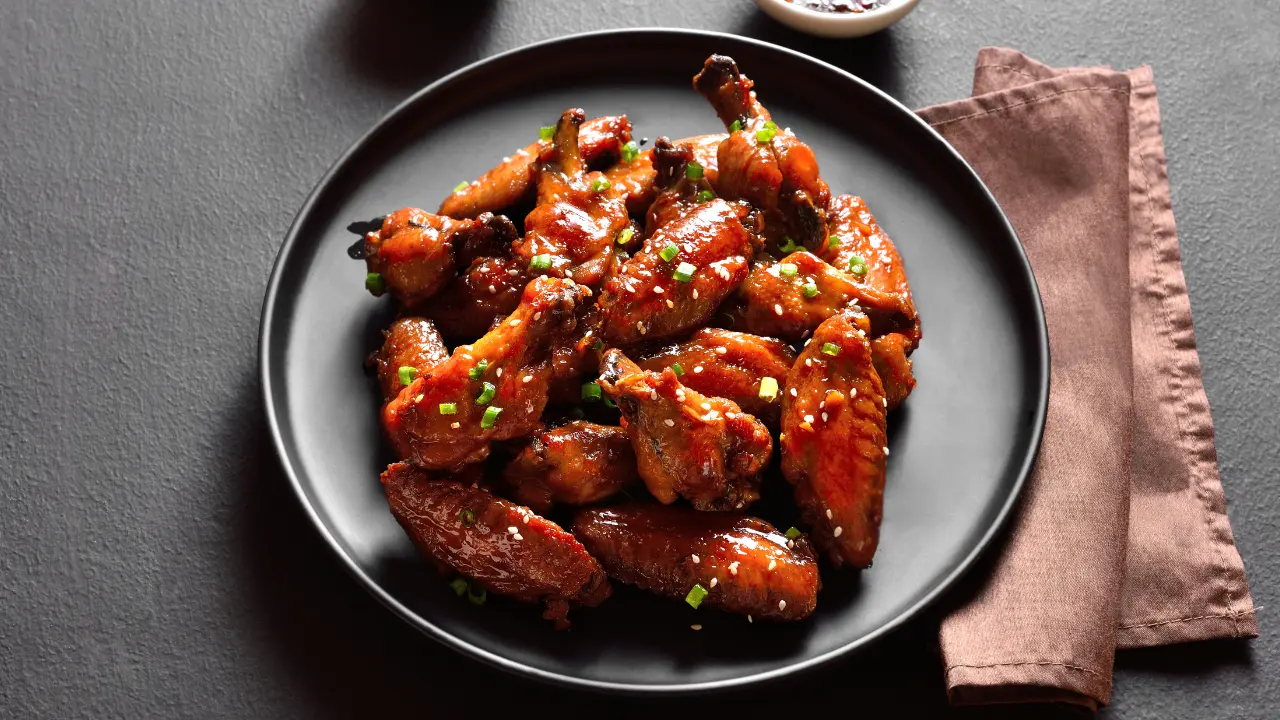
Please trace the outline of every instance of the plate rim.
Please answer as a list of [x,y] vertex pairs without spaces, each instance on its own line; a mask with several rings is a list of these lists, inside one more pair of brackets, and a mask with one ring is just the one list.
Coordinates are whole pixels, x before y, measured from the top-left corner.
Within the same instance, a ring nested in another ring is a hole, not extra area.
[[[899,101],[860,77],[813,56],[770,42],[726,32],[666,27],[629,27],[574,33],[527,44],[474,61],[420,88],[385,113],[329,166],[295,215],[273,262],[259,321],[259,376],[263,405],[276,456],[304,512],[348,573],[369,593],[408,624],[440,644],[506,672],[569,688],[651,697],[689,695],[759,684],[808,671],[867,647],[913,619],[943,598],[991,547],[1004,530],[1024,490],[1040,450],[1048,408],[1051,360],[1046,316],[1040,291],[1021,240],[998,201],[967,160],[931,126]],[[824,653],[766,671],[736,677],[686,684],[643,684],[596,680],[547,670],[500,655],[466,641],[405,606],[371,578],[343,548],[308,497],[284,439],[275,406],[271,370],[276,361],[271,354],[273,324],[267,321],[274,316],[288,259],[302,242],[301,227],[323,194],[350,159],[364,151],[377,135],[425,96],[482,67],[549,46],[598,37],[648,34],[684,36],[706,40],[723,39],[754,46],[763,51],[780,53],[836,73],[901,110],[972,176],[1012,240],[1012,266],[1025,276],[1035,301],[1032,305],[1039,376],[1031,442],[1019,466],[1013,487],[994,519],[966,556],[929,592],[880,627],[857,640]]]

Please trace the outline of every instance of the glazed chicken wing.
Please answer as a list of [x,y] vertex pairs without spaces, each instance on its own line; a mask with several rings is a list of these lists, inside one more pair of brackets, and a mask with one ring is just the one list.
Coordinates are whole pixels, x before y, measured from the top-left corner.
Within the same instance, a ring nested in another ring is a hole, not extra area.
[[684,600],[697,584],[707,592],[700,604],[754,617],[784,621],[803,620],[814,611],[821,584],[816,556],[804,535],[790,541],[766,521],[735,513],[702,513],[684,507],[634,504],[612,508],[585,510],[576,515],[572,528],[575,535],[602,564],[612,578],[673,599]]
[[[533,198],[537,172],[535,165],[544,150],[550,146],[551,140],[541,140],[517,151],[478,179],[455,191],[442,202],[438,213],[455,218],[472,218],[486,212],[498,212],[504,209],[530,202]],[[580,157],[590,167],[605,167],[619,157],[622,146],[631,140],[631,125],[625,116],[606,116],[584,122],[577,138]]]
[[624,264],[620,272],[605,285],[600,301],[603,317],[602,333],[606,342],[623,345],[678,335],[706,323],[726,297],[732,293],[748,274],[748,258],[754,255],[756,238],[742,223],[748,209],[740,205],[715,199],[695,206],[686,214],[664,226],[645,241],[643,249]]
[[871,354],[873,365],[882,382],[887,402],[887,410],[893,410],[900,406],[915,388],[916,382],[912,370],[914,365],[908,356],[910,349],[910,342],[907,336],[901,333],[889,333],[871,340]]
[[601,364],[600,386],[618,404],[637,459],[638,472],[651,494],[666,505],[683,496],[700,510],[740,509],[759,498],[760,476],[772,453],[772,439],[764,425],[730,400],[706,396],[682,385],[671,369],[658,373],[642,370],[617,349],[607,350]]
[[882,512],[887,454],[885,417],[886,401],[881,381],[872,364],[870,346],[864,330],[866,318],[843,312],[821,323],[788,376],[789,391],[783,398],[780,440],[783,476],[795,487],[795,498],[818,546],[826,551],[836,566],[846,563],[858,568],[869,567],[877,546]]
[[432,297],[454,279],[459,255],[469,258],[490,248],[508,244],[517,237],[514,225],[505,217],[486,214],[473,220],[458,220],[412,208],[404,208],[386,216],[379,231],[367,233],[365,239],[363,255],[369,272],[381,278],[369,288],[377,296],[388,290],[399,303],[411,306]]
[[[732,400],[746,412],[760,419],[771,427],[776,427],[780,409],[780,396],[785,390],[786,377],[795,360],[796,354],[789,345],[778,340],[745,333],[713,328],[705,328],[696,332],[686,341],[666,346],[636,358],[640,367],[658,373],[671,366],[685,386],[703,394]],[[779,386],[768,393],[762,392],[761,383],[765,377],[773,378]]]
[[859,283],[809,252],[798,250],[776,263],[760,263],[755,266],[741,289],[743,329],[752,333],[780,338],[795,342],[803,339],[821,323],[844,308],[856,305],[864,309],[870,317],[876,335],[910,328],[913,320],[904,312],[902,298],[892,293],[885,293]]
[[[611,182],[612,192],[625,199],[630,216],[643,218],[653,202],[660,188],[657,184],[658,172],[656,168],[652,151],[641,153],[632,162],[621,161],[605,171],[605,176]],[[692,150],[692,157],[703,169],[706,180],[713,187],[718,176],[717,161],[717,151],[720,143],[726,137],[723,133],[690,137],[675,141],[674,145],[687,146]]]
[[537,165],[538,181],[538,206],[525,218],[525,237],[515,247],[516,256],[535,270],[558,277],[569,277],[582,284],[594,286],[602,282],[611,264],[616,236],[629,224],[624,200],[610,192],[607,179],[598,172],[588,172],[579,152],[578,130],[583,120],[582,109],[566,110],[558,122],[551,147],[546,149]]
[[452,469],[486,458],[491,441],[523,436],[535,429],[547,400],[548,388],[552,375],[551,360],[552,348],[576,328],[575,306],[586,298],[590,290],[569,280],[540,277],[530,282],[516,311],[473,344],[458,347],[449,359],[419,376],[384,409],[384,424],[396,447],[407,448],[414,463],[429,469]]
[[830,199],[829,187],[821,178],[814,152],[787,129],[777,127],[751,90],[753,83],[741,73],[733,60],[727,56],[713,55],[706,60],[703,70],[694,78],[694,87],[707,98],[730,133],[718,149],[718,190],[724,198],[747,200],[765,213],[764,231],[774,245],[782,245],[786,237],[813,250],[826,240],[826,209]]
[[524,290],[530,280],[525,263],[509,255],[478,258],[438,296],[417,310],[432,317],[440,331],[448,338],[467,339],[479,337],[489,330],[496,319],[512,312],[519,304]]
[[[384,343],[373,359],[385,403],[394,399],[406,385],[401,381],[407,378],[411,382],[417,375],[428,371],[448,358],[448,350],[431,320],[420,317],[407,316],[397,319],[384,333]],[[401,373],[401,368],[410,368],[405,373]]]
[[585,421],[574,421],[560,427],[537,433],[504,470],[504,480],[514,488],[514,498],[538,512],[548,512],[554,504],[582,506],[599,502],[637,482],[636,459],[627,433],[622,427],[601,425]]
[[609,596],[612,589],[601,566],[570,533],[527,509],[496,497],[484,489],[466,486],[450,480],[435,480],[425,471],[400,462],[389,467],[381,478],[392,512],[420,552],[439,563],[446,564],[493,592],[529,603],[546,602],[545,617],[562,629],[569,626],[567,614],[571,606],[595,607]]

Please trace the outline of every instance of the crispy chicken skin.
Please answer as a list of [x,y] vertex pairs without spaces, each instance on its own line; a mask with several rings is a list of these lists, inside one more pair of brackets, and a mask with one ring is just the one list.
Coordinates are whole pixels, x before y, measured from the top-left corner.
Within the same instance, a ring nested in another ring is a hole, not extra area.
[[579,506],[594,504],[613,495],[638,481],[636,460],[628,433],[620,427],[601,425],[585,421],[574,421],[562,426],[536,433],[504,470],[504,480],[513,487],[513,498],[538,512],[547,512],[556,504]]
[[528,266],[537,256],[546,256],[551,266],[539,271],[557,277],[569,277],[588,286],[598,285],[604,279],[612,261],[616,236],[629,224],[624,200],[610,192],[601,173],[588,171],[579,153],[577,137],[584,115],[580,108],[564,111],[557,125],[552,145],[546,149],[536,166],[538,175],[537,205],[525,219],[525,237],[515,247],[516,256]]
[[814,611],[821,583],[816,555],[803,535],[791,542],[770,524],[760,519],[735,513],[702,513],[685,507],[648,504],[631,504],[623,506],[579,511],[572,525],[573,533],[602,564],[612,578],[673,599],[684,600],[696,583],[708,591],[700,606],[716,607],[730,612],[779,621],[803,620]]
[[364,255],[369,272],[381,274],[387,291],[400,303],[411,306],[434,296],[455,278],[459,255],[469,258],[492,247],[510,243],[516,236],[515,226],[505,217],[486,214],[473,220],[458,220],[412,208],[404,208],[386,216],[379,231],[368,233],[365,238]]
[[399,367],[413,367],[416,375],[427,372],[448,358],[449,352],[431,320],[421,317],[407,316],[397,319],[384,333],[384,343],[373,359],[385,403],[394,399],[404,387],[399,376]]
[[[724,198],[747,200],[765,213],[764,231],[775,248],[787,238],[815,250],[826,239],[826,209],[830,199],[830,190],[820,176],[813,150],[800,141],[788,129],[776,127],[750,87],[754,84],[741,73],[731,57],[713,55],[706,60],[703,70],[693,79],[694,87],[710,102],[720,119],[731,132],[718,149],[718,190]],[[733,132],[735,121],[741,127]]]
[[[485,212],[497,212],[532,200],[536,183],[536,163],[544,150],[550,146],[551,141],[538,141],[520,149],[476,180],[449,195],[441,204],[437,213],[455,218],[473,218]],[[631,140],[631,125],[625,116],[606,116],[584,122],[578,135],[578,149],[584,163],[591,167],[606,167],[618,157],[622,146]]]
[[570,533],[528,509],[502,499],[481,488],[465,486],[452,480],[435,480],[428,472],[404,463],[396,463],[383,472],[382,483],[393,514],[420,551],[432,560],[449,566],[493,592],[529,603],[546,602],[544,618],[554,621],[559,629],[569,628],[567,614],[571,606],[595,607],[609,596],[612,589],[601,566]]
[[[683,374],[679,376],[683,385],[705,395],[726,398],[738,404],[742,410],[776,428],[780,407],[780,395],[784,392],[787,375],[795,361],[796,354],[788,344],[778,340],[745,333],[713,328],[697,330],[687,341],[668,345],[637,357],[640,368],[658,373],[675,364],[679,365]],[[768,399],[760,397],[760,386],[763,377],[773,377],[779,384],[778,398]]]
[[[796,251],[777,263],[765,262],[756,265],[741,288],[743,330],[756,334],[775,337],[794,342],[802,340],[822,322],[846,307],[856,304],[869,314],[876,335],[910,328],[914,322],[904,311],[902,298],[892,293],[885,293],[860,283],[807,251]],[[795,265],[797,272],[789,277],[782,272],[783,265]],[[806,295],[805,287],[811,283],[818,293]]]
[[[387,406],[383,414],[384,426],[396,447],[408,449],[408,455],[416,464],[429,469],[452,469],[487,458],[491,441],[523,436],[533,431],[547,402],[548,387],[552,377],[551,350],[576,328],[575,307],[587,297],[590,290],[569,280],[540,277],[528,283],[519,307],[507,318],[473,344],[459,346],[447,361],[420,375]],[[490,424],[482,420],[490,407],[502,409],[500,415]],[[488,384],[493,387],[492,396],[485,403],[478,402]],[[441,404],[452,403],[455,413],[441,413]],[[476,378],[471,378],[471,369],[477,369]]]
[[877,546],[882,512],[887,454],[884,389],[872,364],[870,347],[864,330],[856,325],[866,320],[844,312],[823,322],[799,357],[788,378],[789,391],[783,398],[780,440],[783,476],[794,486],[796,501],[817,545],[825,551],[836,566],[847,564],[860,568],[869,567]]
[[658,373],[642,370],[619,350],[611,348],[602,358],[600,385],[617,403],[636,455],[638,472],[651,494],[666,505],[682,496],[699,510],[738,510],[759,498],[760,474],[768,463],[772,450],[772,439],[764,425],[729,399],[706,396],[682,385],[671,369]]
[[[602,333],[606,342],[623,345],[675,336],[705,324],[710,320],[723,300],[741,284],[749,272],[748,259],[754,255],[756,238],[741,222],[748,211],[744,206],[714,199],[695,206],[687,213],[667,224],[646,240],[643,249],[626,262],[619,273],[605,284],[600,301],[603,317]],[[694,266],[691,280],[683,283],[673,275],[683,262]],[[660,254],[670,244],[680,251],[670,261],[664,260]]]

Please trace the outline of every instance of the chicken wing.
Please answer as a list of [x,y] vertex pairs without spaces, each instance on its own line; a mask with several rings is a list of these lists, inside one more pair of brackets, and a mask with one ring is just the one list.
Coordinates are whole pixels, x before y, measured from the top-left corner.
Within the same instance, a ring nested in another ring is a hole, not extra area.
[[[531,202],[533,198],[537,172],[535,165],[543,151],[550,146],[551,140],[540,140],[520,149],[476,180],[457,189],[441,203],[438,213],[455,218],[472,218],[486,212],[494,212]],[[631,140],[631,124],[625,116],[606,116],[584,122],[578,135],[579,154],[589,167],[606,167],[619,157],[622,146]]]
[[[417,375],[430,370],[448,358],[449,352],[431,320],[420,317],[408,316],[397,319],[384,333],[384,343],[373,359],[385,403],[394,399],[406,385],[402,380],[407,379],[411,382]],[[400,368],[410,368],[404,373],[400,372]]]
[[472,262],[466,271],[452,282],[432,302],[417,308],[419,312],[429,315],[446,337],[458,339],[474,339],[487,332],[496,319],[512,312],[519,304],[522,294],[530,279],[526,264],[514,257],[481,257]]
[[830,238],[816,254],[837,268],[851,275],[854,280],[882,292],[895,294],[900,300],[901,311],[914,323],[908,334],[909,344],[917,344],[920,338],[919,322],[902,260],[892,241],[869,211],[862,198],[848,195],[841,195],[832,200],[828,213]]
[[671,368],[659,373],[642,370],[617,349],[607,350],[601,363],[601,385],[617,404],[637,458],[638,472],[651,494],[666,505],[683,496],[700,510],[740,509],[759,498],[760,474],[766,466],[772,451],[772,439],[764,425],[729,399],[707,396],[683,386]]
[[[795,360],[796,354],[788,344],[775,339],[744,333],[712,328],[705,328],[696,332],[686,341],[666,346],[638,357],[637,362],[641,368],[660,374],[667,366],[672,368],[685,386],[703,394],[732,400],[749,414],[776,428],[780,407],[781,394],[785,392],[786,377]],[[773,378],[779,385],[775,388],[761,388],[764,377]]]
[[865,330],[857,325],[867,319],[843,312],[822,322],[797,360],[788,377],[789,392],[783,398],[780,440],[783,476],[795,487],[795,496],[805,522],[811,526],[815,543],[826,551],[835,565],[849,564],[861,568],[869,566],[877,546],[882,512],[887,452],[885,423],[886,401],[881,381],[873,366]]
[[549,512],[554,504],[582,506],[592,504],[616,494],[637,481],[636,459],[627,433],[622,427],[601,425],[585,421],[574,421],[560,427],[537,433],[504,470],[504,480],[514,488],[514,499],[538,512]]
[[571,109],[564,112],[557,124],[552,146],[546,149],[537,165],[538,181],[538,206],[525,218],[525,237],[515,247],[516,256],[535,270],[558,277],[569,277],[590,287],[601,283],[610,267],[618,234],[629,225],[624,201],[610,192],[608,181],[599,172],[588,172],[579,152],[577,137],[583,118],[582,109]]
[[908,337],[901,333],[889,333],[871,340],[871,356],[876,372],[881,379],[887,401],[887,410],[893,410],[900,406],[915,388],[916,382],[912,370],[914,365],[908,356],[910,346]]
[[527,284],[520,304],[513,313],[472,345],[458,346],[448,360],[419,376],[384,409],[384,424],[396,447],[407,448],[414,463],[429,469],[451,469],[486,458],[491,441],[523,436],[534,430],[545,405],[552,376],[551,349],[574,331],[577,322],[575,307],[587,297],[590,290],[569,280],[539,277]]
[[830,199],[829,187],[821,178],[814,152],[786,128],[779,128],[759,102],[748,78],[741,74],[735,62],[727,56],[711,55],[693,81],[694,87],[707,98],[730,133],[718,148],[718,190],[724,198],[747,200],[765,213],[764,231],[775,247],[797,243],[814,250],[827,240],[826,209]]
[[697,205],[684,215],[666,225],[646,240],[643,249],[624,264],[620,272],[605,285],[600,301],[603,317],[602,333],[606,342],[623,345],[677,335],[704,324],[712,317],[723,300],[732,293],[749,274],[748,259],[755,254],[757,238],[741,222],[749,210],[742,205],[714,199]]
[[446,564],[493,592],[526,602],[545,602],[544,618],[554,621],[559,629],[569,628],[567,614],[571,606],[595,607],[609,597],[612,589],[601,566],[570,533],[528,509],[498,498],[484,489],[466,486],[450,480],[434,480],[428,472],[404,463],[392,464],[382,475],[382,483],[392,512],[420,552],[439,563]]
[[389,291],[397,301],[409,307],[435,295],[455,277],[458,254],[470,257],[488,248],[508,244],[517,237],[514,225],[505,217],[486,214],[473,220],[458,220],[412,208],[404,208],[386,216],[379,231],[365,235],[363,256],[370,274],[378,276],[378,281],[368,286],[375,296]]
[[914,324],[904,309],[903,299],[893,293],[885,293],[855,281],[816,256],[806,251],[796,251],[777,263],[760,263],[755,266],[741,289],[743,329],[752,333],[780,338],[795,342],[803,339],[821,323],[844,308],[856,305],[865,310],[870,317],[875,335],[908,329]]
[[611,508],[583,510],[575,518],[571,530],[614,579],[676,600],[703,594],[695,588],[697,584],[706,593],[700,604],[763,619],[790,621],[805,619],[814,611],[821,583],[816,555],[803,535],[790,540],[764,520],[734,513],[701,513],[684,507],[634,504]]

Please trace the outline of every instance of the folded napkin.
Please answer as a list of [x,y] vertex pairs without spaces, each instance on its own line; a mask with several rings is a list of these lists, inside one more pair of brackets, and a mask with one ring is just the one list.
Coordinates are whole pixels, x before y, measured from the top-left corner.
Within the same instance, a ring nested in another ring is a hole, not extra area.
[[1201,375],[1171,204],[1156,92],[1149,67],[1121,73],[1108,68],[1052,69],[1011,50],[987,48],[978,57],[973,97],[919,111],[974,167],[1005,210],[1027,251],[1046,310],[1052,361],[1050,401],[1041,452],[1003,547],[994,550],[987,574],[942,622],[939,636],[952,703],[1063,701],[1094,708],[1109,701],[1115,650],[1224,637],[1256,637],[1257,625],[1241,559],[1234,543],[1217,468],[1212,424]]

